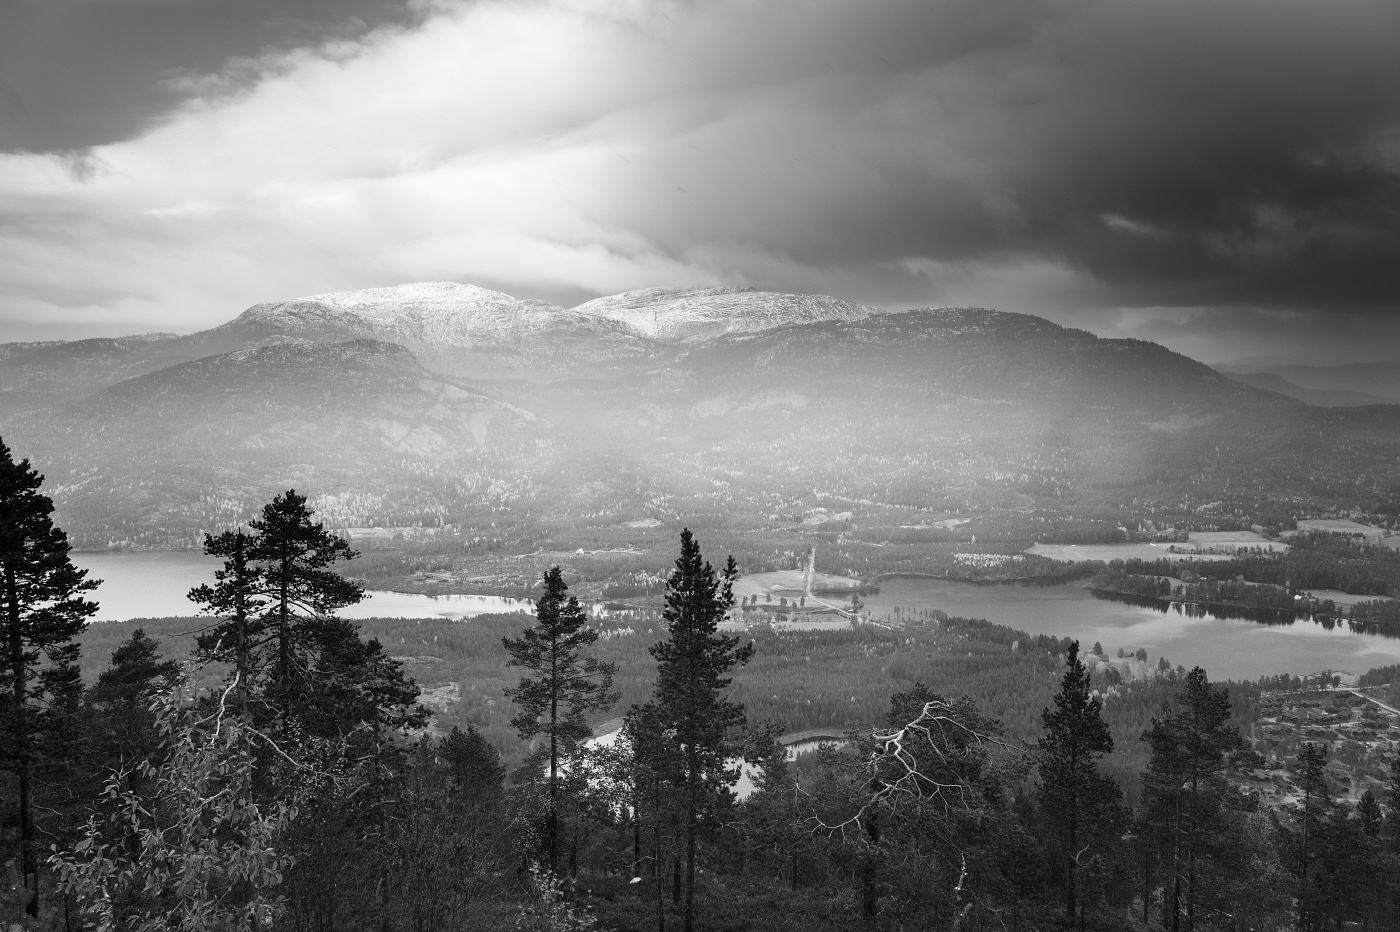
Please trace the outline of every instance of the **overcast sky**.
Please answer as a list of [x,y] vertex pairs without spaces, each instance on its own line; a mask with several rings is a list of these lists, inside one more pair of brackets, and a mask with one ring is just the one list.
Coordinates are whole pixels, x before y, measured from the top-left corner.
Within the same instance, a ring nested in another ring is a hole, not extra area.
[[570,305],[601,294],[654,285],[741,284],[838,296],[889,308],[972,304],[1033,313],[1104,335],[1150,338],[1211,363],[1250,356],[1327,361],[1400,357],[1400,4],[1393,0],[756,0],[0,0],[0,339],[56,338],[214,326],[259,301],[421,280],[456,280]]

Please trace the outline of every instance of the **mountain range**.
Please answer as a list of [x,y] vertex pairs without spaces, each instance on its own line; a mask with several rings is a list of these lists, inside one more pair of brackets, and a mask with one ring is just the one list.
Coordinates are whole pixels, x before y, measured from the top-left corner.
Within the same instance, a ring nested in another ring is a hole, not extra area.
[[44,470],[66,526],[79,546],[193,547],[203,532],[241,519],[277,491],[298,487],[333,526],[422,526],[527,547],[568,530],[683,521],[756,536],[777,534],[832,502],[852,513],[851,528],[913,525],[932,513],[1008,514],[1022,524],[1123,513],[1252,515],[1277,507],[1374,507],[1391,497],[1400,439],[1400,406],[1319,408],[1217,371],[1152,343],[1104,339],[1031,316],[964,307],[887,312],[834,298],[739,289],[650,289],[602,298],[568,309],[456,283],[426,283],[257,304],[225,324],[199,333],[0,346],[0,436]]

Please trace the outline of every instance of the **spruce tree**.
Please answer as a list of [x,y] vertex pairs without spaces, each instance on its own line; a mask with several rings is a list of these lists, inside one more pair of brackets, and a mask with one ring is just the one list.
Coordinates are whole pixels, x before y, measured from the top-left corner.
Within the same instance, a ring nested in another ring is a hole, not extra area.
[[617,699],[611,691],[615,666],[583,655],[598,639],[598,631],[588,626],[586,614],[569,590],[557,565],[543,575],[543,592],[536,603],[536,624],[517,638],[502,638],[511,663],[528,671],[516,687],[507,691],[520,710],[511,723],[524,741],[543,734],[548,752],[548,782],[545,821],[545,853],[551,872],[557,871],[561,779],[560,766],[592,732],[586,720],[587,712],[609,708]]
[[730,788],[739,776],[727,761],[739,753],[730,732],[745,723],[744,706],[725,699],[722,693],[732,680],[727,674],[733,667],[747,663],[754,651],[752,643],[741,646],[738,636],[718,634],[718,626],[734,605],[732,586],[739,573],[731,555],[721,575],[702,558],[699,545],[687,528],[681,535],[681,551],[666,587],[666,604],[663,615],[669,637],[653,645],[650,652],[658,662],[657,679],[652,703],[663,729],[671,735],[681,750],[680,791],[684,813],[686,877],[683,923],[685,932],[693,930],[696,856],[701,829],[712,827],[714,817],[732,796]]
[[1067,919],[1073,920],[1079,906],[1078,871],[1081,856],[1113,827],[1119,808],[1120,790],[1114,781],[1098,772],[1098,759],[1113,751],[1113,742],[1102,714],[1102,699],[1091,692],[1089,673],[1080,659],[1078,641],[1072,642],[1066,660],[1067,669],[1052,709],[1046,708],[1042,714],[1044,734],[1038,743],[1038,762],[1043,813],[1054,828],[1065,880],[1064,900]]
[[25,459],[16,463],[10,449],[0,439],[0,588],[0,649],[5,659],[0,667],[0,749],[0,763],[16,775],[19,790],[20,868],[26,891],[25,911],[31,916],[38,916],[38,845],[34,820],[34,785],[39,739],[58,709],[73,706],[82,690],[77,663],[79,649],[74,640],[98,606],[81,596],[98,585],[70,563],[68,537],[52,523],[53,502],[38,491],[44,479]]

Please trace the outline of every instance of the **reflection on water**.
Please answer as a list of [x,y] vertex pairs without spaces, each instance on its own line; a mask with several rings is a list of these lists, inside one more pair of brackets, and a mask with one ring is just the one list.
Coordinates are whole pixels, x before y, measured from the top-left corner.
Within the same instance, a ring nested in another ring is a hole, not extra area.
[[[114,552],[108,553],[72,553],[73,564],[89,571],[89,577],[104,580],[90,597],[100,604],[97,620],[105,621],[149,617],[180,617],[198,614],[197,606],[186,597],[192,587],[213,582],[213,573],[222,561],[197,552]],[[339,612],[342,617],[357,619],[376,617],[419,618],[467,618],[486,613],[533,612],[531,600],[477,595],[434,596],[370,590],[362,602]]]
[[431,596],[375,590],[366,592],[366,598],[360,603],[342,610],[338,613],[343,617],[357,619],[376,617],[418,618],[437,617],[460,619],[488,613],[533,612],[534,606],[532,600],[476,595],[451,595]]
[[881,580],[879,593],[866,596],[867,607],[875,617],[907,618],[923,610],[938,609],[954,616],[983,619],[1034,634],[1077,638],[1086,648],[1099,641],[1109,654],[1145,648],[1153,659],[1164,655],[1173,665],[1203,666],[1214,679],[1251,679],[1279,673],[1303,674],[1329,669],[1359,673],[1376,666],[1400,662],[1400,639],[1388,630],[1383,635],[1372,626],[1291,617],[1285,614],[1256,614],[1090,593],[1080,581],[1050,585],[978,585],[930,577],[897,577]]
[[1216,605],[1210,606],[1190,602],[1166,601],[1138,595],[1098,590],[1090,590],[1094,598],[1153,609],[1165,614],[1172,611],[1193,618],[1219,618],[1245,620],[1264,625],[1290,626],[1299,623],[1310,623],[1319,625],[1326,630],[1343,627],[1356,634],[1400,639],[1400,627],[1314,615],[1306,613]]

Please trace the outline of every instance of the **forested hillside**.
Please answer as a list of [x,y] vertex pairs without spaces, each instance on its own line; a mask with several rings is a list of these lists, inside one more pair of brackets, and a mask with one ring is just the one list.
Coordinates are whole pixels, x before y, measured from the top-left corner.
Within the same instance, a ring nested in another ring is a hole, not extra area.
[[[673,536],[682,521],[733,537],[735,549],[773,552],[767,540],[827,535],[852,565],[883,556],[872,549],[954,515],[970,519],[949,538],[1029,543],[1059,525],[1277,523],[1290,516],[1341,511],[1394,520],[1390,468],[1400,450],[1400,407],[1323,409],[1254,389],[1151,343],[1099,338],[1028,316],[962,308],[806,318],[784,308],[801,297],[738,293],[726,301],[753,304],[753,329],[664,341],[638,334],[579,336],[578,319],[626,329],[609,318],[491,304],[459,319],[429,302],[417,317],[399,305],[303,303],[260,306],[222,328],[187,337],[29,346],[9,350],[0,398],[0,428],[46,462],[62,517],[79,547],[190,547],[221,522],[252,515],[260,499],[288,487],[303,488],[333,525],[394,528],[460,557],[482,543],[511,554],[599,543],[646,549],[651,525]],[[461,361],[506,346],[521,363],[510,375]],[[674,307],[659,296],[656,315]]]

